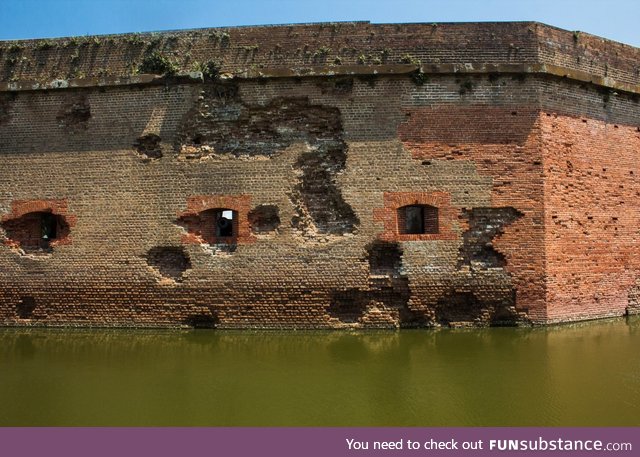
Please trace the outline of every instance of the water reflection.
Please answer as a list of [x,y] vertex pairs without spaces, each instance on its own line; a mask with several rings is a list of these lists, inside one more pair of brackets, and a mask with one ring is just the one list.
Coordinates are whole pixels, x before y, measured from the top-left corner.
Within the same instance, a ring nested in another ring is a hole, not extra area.
[[502,328],[467,330],[425,330],[350,332],[144,331],[110,330],[0,329],[0,425],[154,425],[341,426],[547,425],[587,426],[640,425],[637,411],[640,404],[640,318],[631,318],[572,325],[530,329]]

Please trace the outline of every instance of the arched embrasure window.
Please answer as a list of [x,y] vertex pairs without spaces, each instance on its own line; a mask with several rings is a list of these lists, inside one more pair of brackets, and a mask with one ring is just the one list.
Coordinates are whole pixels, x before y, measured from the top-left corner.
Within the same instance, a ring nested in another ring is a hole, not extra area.
[[438,208],[428,205],[409,205],[398,208],[397,212],[398,234],[435,234],[439,233],[438,213]]

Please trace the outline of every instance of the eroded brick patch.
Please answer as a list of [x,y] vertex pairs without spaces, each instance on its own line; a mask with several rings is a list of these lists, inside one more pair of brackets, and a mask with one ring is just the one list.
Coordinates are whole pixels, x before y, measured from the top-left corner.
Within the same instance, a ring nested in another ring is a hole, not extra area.
[[192,267],[190,257],[183,247],[173,246],[157,246],[150,249],[146,255],[146,260],[148,264],[164,277],[178,282],[182,281],[184,273]]
[[265,105],[255,105],[244,102],[240,97],[238,87],[230,84],[205,85],[193,109],[185,116],[176,139],[176,148],[180,156],[189,159],[226,154],[237,157],[270,157],[295,143],[303,142],[318,148],[326,148],[342,140],[342,126],[340,113],[338,108],[311,104],[307,98],[293,98],[277,97]]
[[354,232],[359,224],[359,219],[351,207],[344,199],[341,191],[336,181],[337,175],[345,168],[347,143],[339,141],[332,144],[326,144],[316,150],[303,153],[296,162],[294,169],[301,174],[298,179],[290,194],[290,199],[294,205],[296,214],[291,221],[291,225],[305,236],[310,237],[320,234],[342,235]]
[[306,148],[300,155],[294,166],[294,171],[298,176],[297,182],[288,193],[297,213],[291,220],[292,226],[306,238],[312,238],[318,234],[341,235],[355,231],[359,220],[351,207],[344,199],[335,179],[345,168],[348,145],[343,139],[342,117],[338,108],[310,103],[307,97],[276,97],[264,105],[250,104],[241,99],[238,87],[232,84],[213,83],[204,86],[194,106],[183,119],[176,141],[177,157],[188,160],[210,158],[225,158],[263,159],[273,157],[294,144],[304,144]]
[[504,233],[505,228],[524,215],[512,207],[506,208],[480,208],[464,209],[461,214],[468,227],[462,235],[463,244],[460,250],[460,256],[458,264],[458,268],[465,266],[478,269],[497,268],[504,268],[507,264],[504,254],[495,249],[493,242],[496,237]]
[[0,94],[0,125],[8,123],[11,117],[12,113],[12,109],[13,103],[15,96],[11,94]]
[[266,234],[271,233],[277,230],[281,223],[279,213],[279,208],[275,205],[259,205],[251,210],[248,214],[248,219],[251,229],[254,234]]
[[56,117],[59,127],[67,129],[71,132],[76,132],[87,129],[89,120],[91,117],[91,110],[87,95],[77,95],[69,100],[67,103],[60,108]]
[[402,260],[402,249],[399,243],[375,240],[365,247],[369,268],[367,288],[336,289],[332,291],[327,312],[330,317],[337,320],[342,325],[360,327],[388,328],[426,326],[423,315],[415,313],[408,306],[411,293],[408,277],[403,269]]
[[153,133],[149,133],[138,138],[134,143],[134,147],[140,156],[144,159],[151,160],[160,159],[163,155],[161,147],[161,139],[159,135]]

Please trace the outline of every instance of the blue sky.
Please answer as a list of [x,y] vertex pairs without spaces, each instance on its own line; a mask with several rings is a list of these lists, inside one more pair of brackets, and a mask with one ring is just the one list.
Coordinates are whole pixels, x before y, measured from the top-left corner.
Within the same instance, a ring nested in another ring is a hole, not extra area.
[[579,30],[640,47],[640,0],[390,0],[386,1],[368,0],[170,0],[0,0],[0,39],[15,39],[166,30],[175,29],[245,25],[335,21],[368,20],[375,23],[392,22],[429,22],[536,20],[570,30]]

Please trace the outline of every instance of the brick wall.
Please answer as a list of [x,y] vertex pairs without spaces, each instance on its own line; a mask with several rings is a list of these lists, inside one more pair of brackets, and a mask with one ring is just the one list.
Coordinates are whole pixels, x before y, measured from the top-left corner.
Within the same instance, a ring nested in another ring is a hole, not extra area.
[[[545,26],[528,23],[504,24],[375,25],[365,24],[312,25],[193,31],[69,42],[50,47],[32,41],[10,54],[43,55],[40,67],[22,59],[1,70],[6,78],[51,79],[54,67],[66,78],[71,64],[87,74],[102,64],[114,74],[126,73],[125,61],[136,63],[149,50],[169,51],[177,58],[190,49],[193,60],[220,55],[226,68],[240,72],[249,67],[326,64],[337,56],[368,70],[387,58],[397,63],[410,52],[423,60],[424,75],[404,74],[247,78],[238,77],[204,82],[165,80],[163,85],[137,85],[0,92],[0,322],[4,325],[156,326],[198,326],[224,328],[282,328],[407,327],[441,325],[510,325],[531,321],[540,323],[618,315],[637,308],[638,285],[636,184],[640,118],[637,95],[554,75],[511,73],[456,74],[429,70],[425,63],[536,63]],[[41,211],[64,217],[69,230],[42,255],[21,251],[12,224]],[[438,209],[437,233],[403,234],[401,207],[424,204]],[[623,81],[634,82],[628,62],[638,50],[620,48],[617,60],[600,55]],[[217,239],[213,211],[233,210],[234,227],[231,239]],[[572,33],[553,29],[549,36],[563,45],[564,54],[543,57],[562,59],[571,53]],[[586,50],[601,49],[596,41],[583,41]],[[58,68],[46,63],[54,55],[62,59]],[[5,42],[0,59],[7,66],[8,48]]]
[[640,219],[637,206],[640,189],[637,180],[638,171],[637,153],[640,149],[640,133],[637,126],[612,124],[588,118],[579,118],[556,114],[547,114],[541,118],[544,142],[545,194],[545,242],[547,254],[547,297],[548,317],[550,321],[576,320],[621,315],[629,305],[629,297],[640,273],[638,234]]

